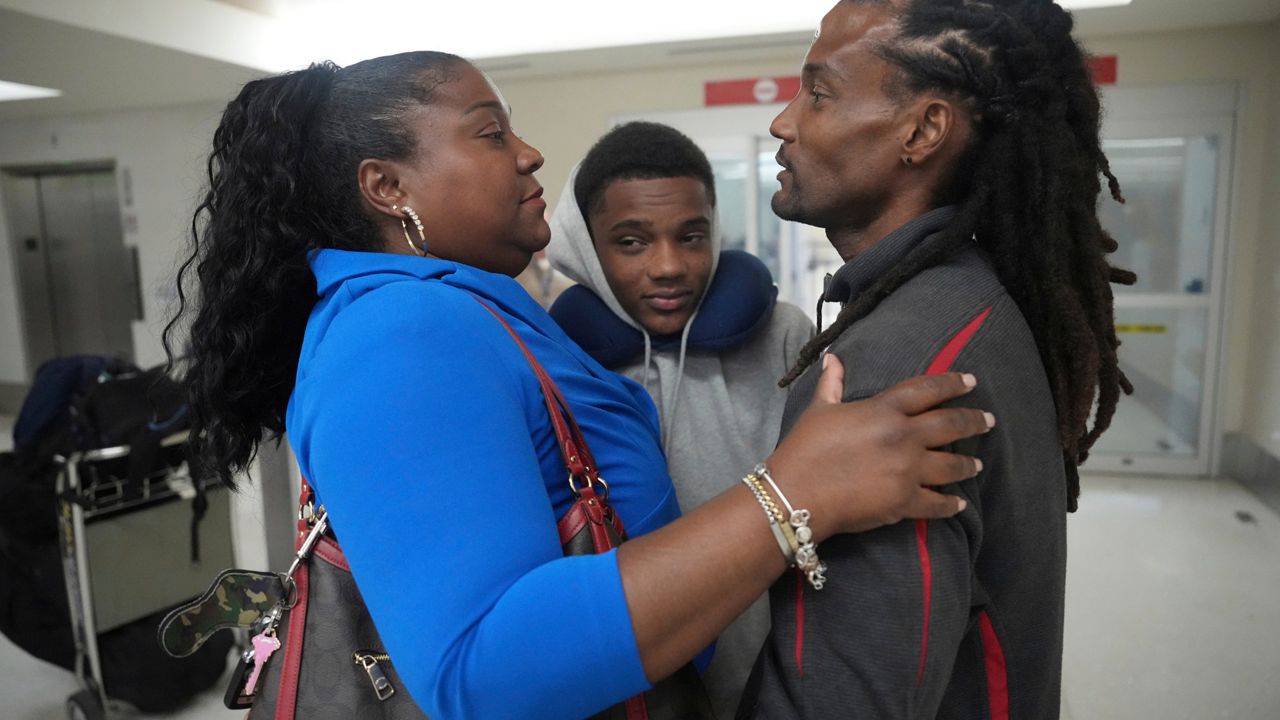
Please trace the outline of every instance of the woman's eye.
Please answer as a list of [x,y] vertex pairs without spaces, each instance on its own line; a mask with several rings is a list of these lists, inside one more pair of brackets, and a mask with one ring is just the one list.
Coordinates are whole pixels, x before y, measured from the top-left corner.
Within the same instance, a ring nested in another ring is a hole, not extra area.
[[497,143],[502,143],[505,139],[507,132],[502,130],[497,131],[485,134],[484,137],[488,138],[492,140]]
[[828,97],[820,91],[815,87],[809,88],[809,94],[812,100],[812,103],[815,104],[819,103],[823,99]]

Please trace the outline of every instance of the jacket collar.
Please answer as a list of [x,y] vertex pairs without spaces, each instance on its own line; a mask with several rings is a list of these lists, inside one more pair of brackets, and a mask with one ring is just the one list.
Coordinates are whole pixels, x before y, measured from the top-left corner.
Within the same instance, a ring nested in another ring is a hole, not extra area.
[[333,249],[311,250],[308,256],[308,261],[317,282],[317,292],[319,296],[326,296],[347,281],[365,276],[390,274],[422,279],[438,278],[457,272],[461,266],[451,261],[381,252],[352,251]]
[[823,296],[824,301],[846,304],[851,301],[879,278],[889,271],[914,248],[942,230],[952,221],[957,211],[956,206],[945,206],[928,211],[903,225],[885,237],[868,250],[852,258],[827,280]]

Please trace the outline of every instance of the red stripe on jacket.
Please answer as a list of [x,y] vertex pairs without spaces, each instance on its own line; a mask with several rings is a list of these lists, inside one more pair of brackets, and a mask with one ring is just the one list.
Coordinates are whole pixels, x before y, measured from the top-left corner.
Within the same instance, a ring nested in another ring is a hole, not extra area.
[[[916,520],[918,554],[920,558],[922,578],[923,610],[921,653],[917,681],[917,685],[923,681],[927,658],[928,640],[931,615],[932,573],[931,559],[928,548],[928,520]],[[990,314],[992,308],[988,307],[950,340],[927,367],[926,374],[938,374],[948,372],[961,352],[968,344]]]
[[1009,720],[1009,700],[1006,662],[1002,646],[988,615],[984,610],[979,619],[984,655],[990,714],[990,720]]
[[[924,609],[921,654],[917,682],[922,682],[926,663],[929,625],[930,621],[932,586],[932,568],[927,543],[927,520],[917,520],[917,544],[922,568],[923,602]],[[977,332],[991,312],[989,306],[948,342],[928,366],[925,374],[937,374],[949,371],[956,358]],[[803,676],[804,614],[805,590],[803,576],[797,573],[796,626],[795,660],[797,672]]]
[[923,601],[923,623],[920,659],[917,680],[918,686],[923,680],[927,656],[929,626],[931,615],[932,575],[931,559],[928,548],[928,522],[924,520],[916,520],[916,529],[917,547],[921,566]]
[[803,573],[798,570],[795,572],[797,585],[797,596],[796,615],[797,631],[795,647],[795,660],[798,673],[803,676],[804,621],[805,621],[804,605],[805,577]]
[[988,307],[948,342],[930,364],[925,374],[938,374],[948,372],[961,352],[967,345],[990,314],[992,308]]

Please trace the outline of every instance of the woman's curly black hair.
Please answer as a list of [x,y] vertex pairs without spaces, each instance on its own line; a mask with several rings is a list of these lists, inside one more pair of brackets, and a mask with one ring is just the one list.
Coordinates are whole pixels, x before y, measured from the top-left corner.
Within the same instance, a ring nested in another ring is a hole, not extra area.
[[[875,3],[897,8],[898,33],[879,47],[879,54],[898,70],[886,89],[892,99],[939,91],[966,104],[975,117],[974,139],[958,164],[951,187],[942,189],[939,202],[956,202],[960,208],[943,241],[915,250],[841,311],[835,322],[804,347],[797,364],[780,383],[785,386],[799,376],[847,328],[865,316],[906,281],[974,240],[993,258],[1001,282],[1019,306],[1032,331],[1051,385],[1067,472],[1069,509],[1076,510],[1079,492],[1078,465],[1111,422],[1121,393],[1132,393],[1132,386],[1119,368],[1111,283],[1133,284],[1134,274],[1111,266],[1106,258],[1118,245],[1099,222],[1096,209],[1105,176],[1111,197],[1123,203],[1118,181],[1111,172],[1100,139],[1101,108],[1085,54],[1072,37],[1073,17],[1051,0],[881,0]],[[1097,412],[1091,428],[1088,420],[1096,401]]]
[[341,69],[330,62],[248,83],[227,106],[215,133],[207,167],[208,188],[192,220],[190,250],[178,272],[178,307],[164,331],[163,340],[170,366],[181,365],[192,412],[191,452],[197,478],[216,478],[228,485],[251,463],[262,440],[282,437],[287,403],[292,391],[306,322],[316,299],[316,283],[308,265],[308,253],[319,248],[371,251],[382,245],[377,228],[363,206],[357,183],[357,168],[363,159],[407,159],[418,150],[406,120],[417,105],[431,103],[435,89],[451,80],[460,58],[442,52],[413,52],[367,60]]

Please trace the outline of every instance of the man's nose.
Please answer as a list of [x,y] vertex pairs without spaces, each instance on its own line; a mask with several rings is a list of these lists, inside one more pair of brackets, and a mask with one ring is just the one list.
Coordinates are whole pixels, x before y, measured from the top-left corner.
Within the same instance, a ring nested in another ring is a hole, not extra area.
[[774,119],[770,125],[769,129],[772,136],[783,141],[791,141],[795,139],[794,124],[791,120],[792,109],[796,101],[793,99]]
[[675,279],[684,275],[687,268],[687,264],[678,246],[678,242],[673,239],[661,239],[653,246],[653,252],[648,265],[648,274],[655,279]]

